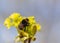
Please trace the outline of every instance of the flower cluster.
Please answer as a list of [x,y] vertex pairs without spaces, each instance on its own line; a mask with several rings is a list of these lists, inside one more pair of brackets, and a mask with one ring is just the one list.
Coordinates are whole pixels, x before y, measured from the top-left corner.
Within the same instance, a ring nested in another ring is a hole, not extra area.
[[[19,23],[24,19],[27,18],[25,17],[22,17],[20,13],[12,13],[9,17],[5,19],[4,24],[8,29],[12,26],[17,27],[18,27]],[[34,16],[27,17],[28,18],[29,20],[29,22],[32,26],[32,24],[36,24],[37,30],[40,30],[41,26],[40,25],[36,23],[35,18]]]
[[[5,19],[4,24],[8,29],[13,26],[16,27],[19,35],[16,37],[19,38],[19,40],[23,40],[23,41],[27,39],[32,37],[32,40],[34,40],[34,36],[36,33],[36,32],[41,30],[41,28],[40,24],[39,24],[35,21],[35,17],[34,16],[24,17],[20,15],[22,14],[16,13],[12,13],[9,17]],[[22,30],[20,30],[19,31],[18,26],[24,18],[25,19],[28,18],[29,22],[29,26],[26,27],[27,32],[26,30],[26,32]],[[20,39],[20,36],[22,33],[22,37],[23,35],[24,37]],[[16,41],[17,41],[17,40],[16,39]]]

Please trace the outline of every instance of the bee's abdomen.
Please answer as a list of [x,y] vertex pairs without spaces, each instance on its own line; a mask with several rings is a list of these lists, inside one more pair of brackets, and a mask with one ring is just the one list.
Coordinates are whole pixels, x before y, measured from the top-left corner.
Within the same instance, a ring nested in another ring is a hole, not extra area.
[[23,24],[19,24],[18,27],[20,30],[23,30],[24,26],[23,28]]

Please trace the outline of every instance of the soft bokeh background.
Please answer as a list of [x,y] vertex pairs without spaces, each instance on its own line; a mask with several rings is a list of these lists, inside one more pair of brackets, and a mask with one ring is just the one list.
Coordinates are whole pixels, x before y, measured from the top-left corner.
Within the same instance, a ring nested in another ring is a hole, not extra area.
[[30,16],[34,15],[36,18],[37,22],[39,22],[40,23],[42,27],[41,32],[37,32],[37,33],[36,35],[37,39],[34,43],[60,43],[60,0],[0,0],[0,43],[14,43],[14,39],[16,35],[17,37],[17,32],[15,28],[13,26],[10,30],[6,29],[7,28],[3,26],[3,23],[6,17],[8,17],[11,13],[16,12],[20,13],[24,16]]

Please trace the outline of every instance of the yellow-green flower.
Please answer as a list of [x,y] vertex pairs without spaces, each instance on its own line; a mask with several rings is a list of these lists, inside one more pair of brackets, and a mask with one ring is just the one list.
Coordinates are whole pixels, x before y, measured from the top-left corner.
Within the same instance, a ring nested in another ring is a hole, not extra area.
[[20,22],[21,22],[22,18],[22,16],[18,13],[12,13],[11,16],[8,17],[12,20],[11,21],[13,26],[17,27]]
[[13,13],[8,17],[11,18],[14,20],[18,19],[18,18],[22,16],[18,13]]
[[28,17],[30,25],[31,24],[32,24],[36,23],[35,18],[34,16],[29,16],[31,17]]
[[[16,27],[19,35],[22,34],[23,38],[22,38],[18,40],[23,40],[23,41],[31,37],[34,39],[35,38],[33,38],[36,33],[36,32],[41,30],[41,28],[40,24],[39,24],[35,21],[35,17],[33,16],[27,17],[29,19],[29,24],[31,25],[27,26],[26,27],[26,31],[22,30],[19,29],[18,26],[24,18],[25,20],[26,18],[26,17],[22,17],[19,13],[13,13],[7,18],[6,19],[4,22],[4,24],[8,29],[12,26]],[[20,38],[20,36],[16,36],[19,38]],[[25,29],[25,28],[24,27],[24,29]]]
[[4,25],[8,28],[10,28],[12,26],[17,27],[18,25],[22,20],[22,16],[18,13],[13,13],[7,18],[6,19],[4,23]]
[[9,18],[5,18],[7,19],[5,20],[4,25],[9,29],[11,27],[11,23]]
[[41,29],[41,25],[40,24],[36,24],[37,30],[38,31],[42,30]]

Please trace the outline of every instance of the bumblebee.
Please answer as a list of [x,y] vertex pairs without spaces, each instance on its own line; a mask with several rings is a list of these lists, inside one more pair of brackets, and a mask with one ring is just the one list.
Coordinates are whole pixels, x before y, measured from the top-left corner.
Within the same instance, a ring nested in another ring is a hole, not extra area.
[[27,17],[25,20],[24,18],[18,26],[19,29],[22,30],[24,30],[22,29],[27,27],[25,26],[29,26],[29,19]]
[[9,30],[11,26],[17,27],[16,28],[18,32],[18,35],[15,39],[15,41],[16,43],[22,41],[23,43],[27,43],[28,40],[28,43],[32,42],[31,41],[31,40],[35,40],[37,38],[34,37],[36,33],[36,32],[41,30],[41,28],[40,24],[39,24],[35,21],[35,17],[34,16],[24,17],[20,15],[22,14],[18,13],[12,13],[10,16],[5,19],[4,24]]

